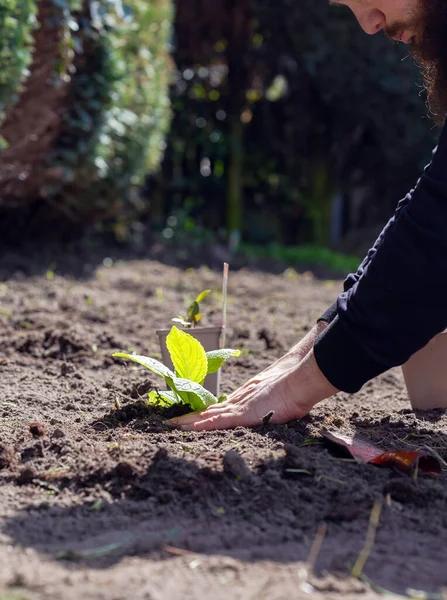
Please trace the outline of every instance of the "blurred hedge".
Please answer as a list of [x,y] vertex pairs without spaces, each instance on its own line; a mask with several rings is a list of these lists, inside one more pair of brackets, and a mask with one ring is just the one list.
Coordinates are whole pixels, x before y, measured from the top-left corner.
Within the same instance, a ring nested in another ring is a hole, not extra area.
[[28,68],[31,62],[32,40],[31,33],[36,21],[35,17],[36,7],[34,0],[0,0],[0,119],[4,117],[5,108],[12,102],[14,95],[19,92],[21,83],[29,73]]
[[327,2],[280,0],[192,0],[188,3],[178,0],[175,57],[178,68],[172,94],[174,116],[162,175],[148,180],[148,196],[153,199],[153,216],[166,230],[166,235],[176,238],[205,229],[222,230],[223,237],[237,227],[245,240],[257,243],[278,242],[292,244],[315,242],[327,244],[336,220],[342,233],[384,222],[401,196],[414,184],[424,163],[429,160],[436,133],[427,117],[419,76],[405,46],[393,44],[381,34],[371,37],[364,34],[348,9],[329,7]]
[[[3,29],[11,29],[10,42],[2,34],[0,58],[3,68],[0,96],[6,110],[0,131],[8,146],[2,153],[0,172],[0,206],[6,223],[9,218],[22,221],[25,229],[34,221],[36,228],[44,228],[59,218],[80,227],[118,216],[122,220],[138,212],[141,201],[137,191],[143,176],[158,166],[164,149],[164,137],[169,121],[168,89],[171,66],[169,52],[171,32],[172,8],[170,0],[128,0],[122,4],[120,0],[42,0],[37,3],[37,26],[29,43],[36,3],[27,0],[3,0]],[[30,50],[34,57],[30,65]]]

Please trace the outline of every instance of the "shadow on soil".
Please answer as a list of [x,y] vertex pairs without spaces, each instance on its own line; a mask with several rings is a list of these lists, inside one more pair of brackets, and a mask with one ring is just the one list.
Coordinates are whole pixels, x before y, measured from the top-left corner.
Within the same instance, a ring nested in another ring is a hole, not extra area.
[[[316,421],[309,420],[286,427],[274,425],[263,431],[237,429],[231,432],[216,432],[209,450],[206,436],[183,438],[183,456],[171,456],[172,448],[160,447],[153,452],[143,450],[138,462],[122,460],[107,464],[94,463],[93,469],[78,471],[49,484],[37,478],[27,485],[47,486],[49,493],[83,496],[82,504],[66,507],[52,503],[32,504],[7,522],[3,530],[14,544],[33,548],[53,558],[100,569],[108,568],[128,556],[141,555],[160,560],[183,554],[227,555],[243,561],[269,560],[283,562],[305,561],[319,525],[326,522],[328,530],[316,569],[346,577],[364,543],[372,506],[378,497],[385,499],[376,541],[365,571],[374,584],[397,593],[405,593],[408,588],[438,592],[447,584],[443,553],[439,551],[439,541],[447,532],[445,485],[430,477],[412,478],[390,470],[338,459],[323,446],[305,443],[309,435],[308,425]],[[149,423],[135,405],[132,411],[108,414],[91,425],[98,432],[103,426],[109,431],[126,423],[130,431],[161,431],[159,415]],[[250,436],[251,445],[256,434],[260,442],[264,435],[282,444],[286,452],[249,466],[241,455],[245,436]],[[384,426],[375,428],[364,423],[357,431],[377,443],[399,439],[424,437],[423,428]],[[231,435],[235,449],[220,453],[211,451],[218,446],[219,434],[222,444]],[[186,458],[196,443],[202,444],[204,460]],[[432,446],[446,443],[440,433],[424,441]],[[424,416],[430,421],[441,419],[441,413]],[[26,493],[26,486],[21,486],[17,492]]]

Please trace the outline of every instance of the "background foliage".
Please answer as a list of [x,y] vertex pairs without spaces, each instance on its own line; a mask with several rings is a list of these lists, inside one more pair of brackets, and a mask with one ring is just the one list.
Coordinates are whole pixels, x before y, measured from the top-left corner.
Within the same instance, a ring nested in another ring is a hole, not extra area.
[[148,181],[147,193],[153,202],[153,218],[166,229],[166,235],[176,237],[205,228],[221,231],[223,236],[233,229],[241,231],[245,240],[261,243],[279,242],[289,244],[312,242],[327,245],[331,240],[340,242],[347,232],[384,222],[398,200],[414,184],[423,165],[429,160],[436,133],[428,120],[418,74],[405,48],[391,43],[382,35],[367,38],[348,10],[331,8],[325,2],[280,0],[204,1],[196,0],[187,4],[177,3],[175,60],[178,68],[172,92],[174,115],[162,176]]
[[[172,7],[169,0],[128,0],[124,5],[118,0],[54,0],[39,2],[38,28],[34,41],[34,56],[28,78],[25,69],[25,58],[29,56],[29,44],[20,65],[25,83],[14,90],[15,97],[9,93],[9,108],[0,130],[10,147],[3,153],[4,163],[0,178],[0,204],[8,208],[18,206],[23,216],[24,205],[31,205],[34,214],[38,203],[41,223],[49,220],[49,214],[59,213],[70,223],[77,223],[81,226],[119,216],[122,229],[127,218],[134,218],[139,209],[138,189],[144,176],[159,164],[169,117],[168,87],[170,68],[169,45],[171,34]],[[17,125],[31,117],[31,130],[38,119],[49,122],[46,129],[27,136],[16,137]],[[23,16],[32,24],[32,3],[22,1]],[[17,12],[19,1],[9,0],[8,13]],[[19,60],[15,58],[8,73],[17,72]],[[11,170],[20,171],[25,175],[11,180]],[[44,89],[51,74],[51,90]],[[41,146],[37,153],[34,146],[37,137]],[[7,89],[2,86],[2,97],[6,97]],[[32,110],[28,105],[31,98],[34,104]],[[7,75],[7,81],[13,81],[12,75]]]
[[0,234],[11,237],[83,232],[93,225],[111,231],[119,240],[128,240],[144,221],[172,241],[229,241],[233,248],[241,241],[270,248],[316,244],[358,251],[361,244],[369,244],[380,223],[384,223],[399,198],[414,184],[434,145],[436,134],[427,117],[417,72],[404,47],[391,44],[384,36],[365,37],[349,11],[311,0],[176,0],[175,13],[169,0],[0,0],[0,143],[3,149],[0,164]]

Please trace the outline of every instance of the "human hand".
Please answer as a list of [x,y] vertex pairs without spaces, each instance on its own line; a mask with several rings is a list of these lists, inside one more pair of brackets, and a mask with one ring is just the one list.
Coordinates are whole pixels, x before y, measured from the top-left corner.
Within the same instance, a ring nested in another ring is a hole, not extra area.
[[175,425],[186,430],[198,431],[233,428],[239,426],[251,426],[260,425],[267,414],[273,412],[270,421],[274,423],[284,423],[304,417],[318,402],[333,395],[338,392],[328,381],[318,367],[312,349],[300,363],[291,365],[291,359],[279,361],[258,375],[254,377],[229,396],[227,400],[219,404],[213,405],[203,411],[189,414],[170,420]]

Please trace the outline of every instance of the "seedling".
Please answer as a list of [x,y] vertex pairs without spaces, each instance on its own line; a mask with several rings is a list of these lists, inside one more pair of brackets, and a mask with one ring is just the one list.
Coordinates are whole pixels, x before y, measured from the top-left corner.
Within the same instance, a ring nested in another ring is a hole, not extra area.
[[222,349],[206,352],[200,342],[187,333],[173,326],[166,339],[166,343],[174,368],[174,372],[160,362],[152,358],[138,355],[121,353],[114,353],[113,357],[128,359],[147,368],[164,379],[166,384],[170,389],[166,391],[159,390],[149,392],[148,397],[149,404],[167,406],[178,404],[188,405],[194,410],[203,410],[209,406],[222,400],[203,387],[204,380],[207,375],[217,372],[230,357],[240,355],[240,350]]
[[197,297],[190,305],[187,309],[186,317],[179,316],[171,320],[181,325],[186,328],[196,327],[203,316],[200,312],[200,304],[211,292],[211,290],[203,290]]

